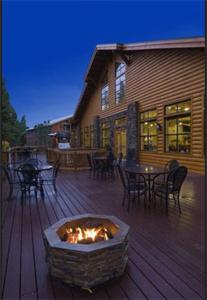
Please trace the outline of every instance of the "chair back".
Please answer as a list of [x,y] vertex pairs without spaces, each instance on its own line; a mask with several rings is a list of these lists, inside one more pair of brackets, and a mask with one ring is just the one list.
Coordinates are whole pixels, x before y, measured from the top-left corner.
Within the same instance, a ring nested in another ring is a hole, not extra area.
[[183,166],[181,166],[177,168],[172,170],[168,175],[168,177],[167,181],[170,182],[172,192],[180,192],[180,190],[185,179],[187,175],[188,171],[187,167]]
[[122,169],[120,165],[118,163],[117,167],[119,174],[120,177],[124,188],[126,189],[127,187],[127,182]]
[[58,174],[60,166],[61,166],[61,164],[60,160],[57,160],[54,165],[53,170],[53,177],[56,178]]
[[[167,162],[164,168],[165,171],[169,171],[169,175],[170,175],[168,179],[170,181],[172,181],[173,171],[171,174],[171,170],[172,171],[179,167],[179,162],[176,160],[171,160]],[[166,176],[165,174],[165,178],[166,180]]]
[[36,167],[31,164],[29,164],[27,163],[19,167],[17,172],[20,183],[30,185],[33,183],[37,183],[38,177],[38,173]]
[[92,161],[90,154],[88,152],[87,157],[88,163],[90,168],[92,169],[93,168]]
[[39,163],[39,160],[36,158],[30,158],[25,162],[28,164],[30,164],[34,166],[34,167],[38,167]]
[[165,166],[165,170],[169,170],[170,171],[174,169],[179,167],[179,162],[176,160],[171,160],[167,162]]
[[146,181],[145,177],[141,174],[137,174],[133,172],[127,171],[125,171],[126,176],[128,185],[134,184],[137,185],[142,184],[146,185]]
[[118,165],[121,165],[123,157],[123,153],[121,151],[118,158]]

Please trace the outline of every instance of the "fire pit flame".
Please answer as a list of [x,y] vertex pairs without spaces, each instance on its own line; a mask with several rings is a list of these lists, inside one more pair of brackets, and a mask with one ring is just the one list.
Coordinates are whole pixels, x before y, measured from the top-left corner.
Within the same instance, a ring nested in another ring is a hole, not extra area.
[[85,228],[78,227],[74,228],[70,228],[72,227],[66,229],[66,234],[67,236],[65,238],[67,242],[76,244],[78,243],[89,244],[91,243],[103,241],[112,238],[112,235],[109,230],[102,225],[97,226],[99,227]]

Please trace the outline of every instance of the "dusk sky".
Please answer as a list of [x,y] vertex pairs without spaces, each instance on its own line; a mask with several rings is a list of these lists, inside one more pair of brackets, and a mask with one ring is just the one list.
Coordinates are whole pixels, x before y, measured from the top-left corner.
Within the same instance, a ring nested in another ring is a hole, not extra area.
[[9,93],[11,103],[17,112],[19,119],[25,113],[28,127],[30,127],[45,120],[50,120],[71,114],[74,112],[76,106],[83,88],[85,73],[96,44],[107,43],[125,43],[204,36],[204,1],[197,0],[193,1],[167,1],[103,1],[31,1],[3,1],[3,74],[6,86]]

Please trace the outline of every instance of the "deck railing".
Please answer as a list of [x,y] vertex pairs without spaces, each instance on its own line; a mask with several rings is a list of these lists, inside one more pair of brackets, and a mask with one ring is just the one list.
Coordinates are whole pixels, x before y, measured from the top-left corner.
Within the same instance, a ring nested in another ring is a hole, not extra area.
[[61,162],[61,168],[64,169],[78,170],[79,169],[88,169],[89,167],[87,158],[87,154],[96,153],[100,154],[101,155],[105,154],[105,150],[103,149],[90,149],[72,148],[68,150],[61,150],[57,149],[49,148],[47,150],[47,161],[50,163],[55,162],[53,161],[60,160]]

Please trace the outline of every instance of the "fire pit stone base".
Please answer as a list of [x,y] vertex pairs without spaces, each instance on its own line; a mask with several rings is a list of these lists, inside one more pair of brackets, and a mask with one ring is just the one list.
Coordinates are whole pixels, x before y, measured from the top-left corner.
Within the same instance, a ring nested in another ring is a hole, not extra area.
[[[70,285],[77,285],[83,287],[92,287],[112,279],[117,278],[123,274],[128,258],[127,254],[128,242],[128,236],[129,226],[122,222],[117,218],[113,216],[96,215],[87,214],[69,218],[63,219],[53,225],[45,231],[44,239],[46,250],[46,258],[49,265],[49,270],[52,276],[60,279],[64,282]],[[112,222],[113,226],[117,226],[118,230],[114,237],[112,239],[87,245],[81,244],[69,244],[71,243],[61,241],[58,233],[61,228],[70,222],[81,220],[84,218],[89,219],[93,218],[97,220],[97,218],[103,222],[106,221],[106,223]]]

